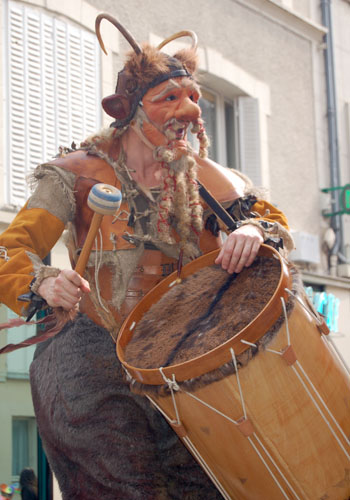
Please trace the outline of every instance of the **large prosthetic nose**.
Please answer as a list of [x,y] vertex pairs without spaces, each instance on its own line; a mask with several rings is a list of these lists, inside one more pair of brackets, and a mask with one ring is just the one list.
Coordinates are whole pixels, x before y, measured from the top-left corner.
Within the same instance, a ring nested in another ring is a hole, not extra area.
[[201,110],[198,104],[193,101],[190,97],[185,97],[181,102],[178,108],[175,112],[175,116],[174,117],[178,120],[190,123],[192,122],[196,122],[201,115]]
[[[147,112],[147,106],[145,106],[142,111],[144,118],[145,118],[142,123],[142,131],[135,130],[140,133],[140,137],[153,149],[157,147],[166,146],[169,142],[169,137],[166,131],[163,130],[150,121]],[[177,107],[173,112],[172,117],[180,123],[184,124],[183,126],[187,127],[192,123],[193,125],[197,124],[201,114],[201,110],[198,104],[197,104],[188,96],[182,98]],[[184,144],[180,145],[185,153],[187,150]]]

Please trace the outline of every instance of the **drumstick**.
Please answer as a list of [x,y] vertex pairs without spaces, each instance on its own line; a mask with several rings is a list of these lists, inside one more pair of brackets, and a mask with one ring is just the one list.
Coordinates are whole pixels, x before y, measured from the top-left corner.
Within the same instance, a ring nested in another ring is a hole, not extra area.
[[[90,255],[94,240],[100,227],[104,215],[114,215],[120,206],[122,197],[120,190],[113,186],[107,184],[99,183],[93,186],[88,196],[87,204],[94,212],[87,236],[75,267],[76,272],[82,276],[84,273]],[[55,324],[44,333],[30,338],[18,344],[9,344],[0,350],[0,354],[4,352],[10,352],[24,346],[36,344],[54,336],[61,330],[66,322],[73,317],[72,312],[77,310],[65,311],[60,307],[54,308]],[[42,309],[47,304],[44,298],[37,296],[32,292],[18,296],[18,300],[32,303],[32,307],[24,323],[28,323],[36,313]],[[38,322],[44,322],[45,318]],[[51,317],[47,315],[46,319]]]
[[[94,185],[90,191],[87,202],[89,207],[94,211],[94,213],[86,239],[74,270],[81,276],[84,274],[87,262],[90,255],[94,240],[100,227],[104,215],[114,215],[120,206],[122,197],[120,190],[111,185],[100,183]],[[32,317],[46,305],[45,299],[32,293],[27,293],[18,297],[18,300],[26,302],[32,302],[32,306],[26,320],[28,323],[32,318]]]
[[113,186],[106,184],[100,183],[93,186],[89,194],[87,202],[89,206],[94,212],[87,236],[75,267],[75,271],[82,276],[83,276],[91,251],[95,239],[101,224],[104,215],[114,215],[120,206],[122,197],[120,190]]

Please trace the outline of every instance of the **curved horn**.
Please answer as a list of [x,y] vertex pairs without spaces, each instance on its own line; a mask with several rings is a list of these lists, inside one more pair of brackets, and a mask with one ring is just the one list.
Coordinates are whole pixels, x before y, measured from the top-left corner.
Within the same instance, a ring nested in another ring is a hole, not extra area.
[[157,49],[159,50],[165,46],[167,44],[176,39],[187,36],[192,38],[192,48],[196,49],[198,41],[196,33],[190,30],[183,30],[167,38],[158,45]]
[[117,20],[110,15],[105,13],[97,15],[95,22],[95,29],[98,40],[102,50],[107,56],[107,52],[104,45],[100,32],[100,24],[103,19],[106,19],[116,27],[129,43],[134,50],[137,55],[143,52],[139,44],[135,40],[128,30],[121,25]]

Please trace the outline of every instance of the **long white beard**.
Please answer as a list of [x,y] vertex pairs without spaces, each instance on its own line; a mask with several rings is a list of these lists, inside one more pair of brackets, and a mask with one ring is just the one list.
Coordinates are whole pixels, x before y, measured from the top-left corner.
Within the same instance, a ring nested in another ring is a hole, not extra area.
[[[183,130],[183,137],[188,126],[183,122],[179,121],[174,118],[165,124],[165,132],[162,132],[169,142],[168,145],[156,147],[143,135],[142,124],[145,120],[151,123],[143,109],[138,108],[133,121],[132,127],[142,141],[153,150],[154,159],[161,163],[163,168],[163,183],[159,198],[157,228],[158,236],[161,241],[168,244],[177,244],[174,233],[174,227],[180,239],[178,243],[185,257],[193,254],[193,246],[198,242],[200,234],[203,228],[203,222],[202,217],[203,211],[196,182],[197,166],[191,145],[187,142],[187,150],[177,159],[176,143],[178,138],[177,131]],[[205,132],[202,119],[198,119],[196,123],[192,123],[192,133],[196,133],[200,144],[199,156],[203,157],[207,156],[207,149],[209,142]]]
[[[159,197],[157,229],[159,239],[164,242],[170,244],[176,244],[173,230],[175,226],[178,235],[180,239],[178,243],[185,256],[193,253],[193,244],[198,242],[199,236],[203,228],[202,214],[203,210],[201,205],[196,181],[197,165],[192,155],[184,155],[178,160],[167,162],[163,159],[162,164],[164,173],[162,189]],[[166,151],[164,151],[164,156],[167,157]]]

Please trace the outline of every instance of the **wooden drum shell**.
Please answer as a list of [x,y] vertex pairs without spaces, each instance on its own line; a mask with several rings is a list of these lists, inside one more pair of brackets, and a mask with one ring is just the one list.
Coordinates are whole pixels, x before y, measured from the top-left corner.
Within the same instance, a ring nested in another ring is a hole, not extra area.
[[[261,352],[239,371],[239,380],[244,401],[247,420],[245,422],[237,376],[233,374],[191,392],[181,389],[175,392],[176,408],[182,425],[174,429],[205,469],[210,469],[212,478],[225,498],[240,500],[311,499],[347,500],[350,496],[350,383],[349,376],[324,336],[320,333],[319,324],[308,304],[306,297],[302,294],[296,302],[288,320],[288,327],[285,321],[265,352]],[[151,399],[168,419],[175,422],[177,417],[172,397],[152,394]],[[123,348],[126,344],[123,327],[118,342],[118,356],[129,372],[129,367],[123,359]],[[295,359],[285,358],[281,355],[288,345],[288,329]],[[133,375],[138,373],[145,380],[151,370],[142,370],[131,366]],[[181,371],[181,365],[174,365],[167,376],[171,379],[171,371]],[[226,346],[227,362],[231,356],[230,349]],[[202,357],[198,357],[195,362],[200,364]],[[131,319],[136,322],[131,312]],[[243,425],[236,424],[243,420]]]

